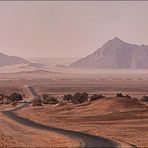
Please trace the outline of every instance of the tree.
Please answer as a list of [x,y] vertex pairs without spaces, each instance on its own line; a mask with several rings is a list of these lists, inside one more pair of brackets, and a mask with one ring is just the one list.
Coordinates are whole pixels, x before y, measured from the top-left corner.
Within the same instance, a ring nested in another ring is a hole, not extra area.
[[64,94],[63,100],[69,102],[71,102],[73,97],[71,94],[66,94],[65,96]]
[[83,91],[82,96],[84,103],[86,100],[87,102],[89,97],[88,93],[84,92]]
[[49,96],[49,94],[43,94],[42,97],[43,100],[46,100]]
[[72,103],[77,104],[78,104],[88,101],[88,94],[84,92],[83,93],[77,92],[73,95],[72,99]]
[[73,96],[72,101],[72,103],[77,104],[82,103],[81,97],[81,93],[80,92],[76,92]]
[[13,93],[11,94],[9,99],[13,102],[14,101],[18,101],[23,100],[23,98],[21,94],[17,93]]
[[4,97],[5,99],[5,94],[3,93],[1,94],[0,95],[0,100],[3,105]]
[[94,101],[102,98],[106,98],[102,95],[98,94],[92,94],[94,95],[90,96],[90,101]]
[[129,95],[125,95],[125,97],[132,99],[133,98]]
[[48,103],[51,104],[56,104],[60,102],[57,100],[58,99],[52,96],[51,95],[48,99]]
[[123,97],[125,96],[121,93],[117,93],[116,96],[117,97]]
[[48,98],[47,95],[44,95],[42,102],[45,104],[56,104],[60,102],[57,100],[58,99],[52,96],[48,95]]

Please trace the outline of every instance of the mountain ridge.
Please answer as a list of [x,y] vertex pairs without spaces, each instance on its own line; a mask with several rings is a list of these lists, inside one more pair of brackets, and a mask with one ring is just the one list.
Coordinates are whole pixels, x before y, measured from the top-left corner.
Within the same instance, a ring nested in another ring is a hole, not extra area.
[[24,66],[19,66],[22,67],[27,67],[27,66],[31,67],[35,67],[39,68],[45,65],[38,63],[33,63],[20,57],[7,55],[5,54],[0,52],[0,67],[12,65],[19,64],[28,64]]
[[117,37],[116,37],[111,40],[108,41],[99,48],[94,52],[91,54],[83,58],[82,58],[75,62],[69,65],[69,67],[76,67],[89,68],[108,69],[148,69],[148,46],[143,44],[142,45],[132,44],[125,42],[121,40]]
[[0,52],[0,66],[4,66],[16,64],[21,64],[19,63],[23,64],[21,63],[27,64],[25,63],[30,63],[30,62],[20,57],[15,56],[11,56],[4,54]]

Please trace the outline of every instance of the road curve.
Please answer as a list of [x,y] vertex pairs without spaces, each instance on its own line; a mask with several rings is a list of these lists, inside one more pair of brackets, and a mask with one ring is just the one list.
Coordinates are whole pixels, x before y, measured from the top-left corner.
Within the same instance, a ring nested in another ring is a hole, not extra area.
[[[34,121],[27,119],[17,115],[14,111],[15,111],[27,106],[30,103],[25,103],[27,104],[22,104],[21,106],[17,107],[16,108],[12,110],[5,111],[1,112],[6,116],[19,123],[31,127],[43,130],[55,132],[72,138],[77,139],[81,142],[81,147],[85,147],[102,148],[116,148],[120,147],[120,145],[114,141],[98,136],[92,135],[87,133],[83,133],[78,131],[67,130],[58,128],[52,127],[38,123]],[[31,89],[33,89],[32,87]]]

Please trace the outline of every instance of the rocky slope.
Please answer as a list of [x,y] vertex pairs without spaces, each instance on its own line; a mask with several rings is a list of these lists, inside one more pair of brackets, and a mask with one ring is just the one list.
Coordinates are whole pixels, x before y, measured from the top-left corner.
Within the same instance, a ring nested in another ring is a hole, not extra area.
[[100,48],[99,48],[93,53],[92,54],[87,56],[87,57],[82,58],[68,66],[72,67],[78,67],[91,68],[110,69],[147,69],[148,67],[148,46],[146,45],[142,45],[130,44],[123,41],[116,37],[115,39],[110,40],[106,43]]

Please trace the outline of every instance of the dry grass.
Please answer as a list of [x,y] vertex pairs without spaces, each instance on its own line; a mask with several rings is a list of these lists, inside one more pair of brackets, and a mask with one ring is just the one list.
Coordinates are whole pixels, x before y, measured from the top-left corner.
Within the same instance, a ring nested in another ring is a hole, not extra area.
[[33,128],[30,128],[26,126],[21,125],[5,117],[1,114],[0,115],[0,147],[44,147],[58,147],[56,148],[63,147],[78,147],[79,145],[79,141],[76,141],[76,140],[69,137],[66,137],[59,134],[57,134],[53,132],[44,131]]
[[123,142],[131,145],[135,145],[139,147],[146,147],[148,144],[147,140],[148,136],[148,108],[142,104],[136,101],[128,101],[126,98],[125,101],[118,99],[112,98],[114,99],[102,99],[91,103],[87,103],[79,105],[68,105],[60,107],[50,106],[52,105],[47,105],[40,107],[29,107],[18,112],[20,115],[45,124],[52,126],[68,129],[76,130],[102,136]]

